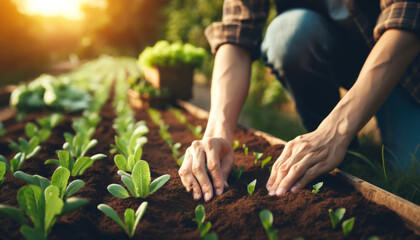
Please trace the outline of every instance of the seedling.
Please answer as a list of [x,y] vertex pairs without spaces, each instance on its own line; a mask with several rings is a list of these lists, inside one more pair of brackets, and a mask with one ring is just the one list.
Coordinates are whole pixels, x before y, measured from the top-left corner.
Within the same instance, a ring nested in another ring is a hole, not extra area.
[[112,184],[107,187],[108,191],[113,195],[120,198],[124,199],[130,197],[129,191],[134,198],[144,198],[151,194],[155,192],[160,188],[170,179],[170,175],[166,174],[161,176],[157,178],[151,183],[151,178],[149,166],[147,162],[143,160],[140,160],[134,165],[132,175],[120,170],[119,169],[118,174],[121,175],[121,179],[127,188],[129,192],[122,186],[118,184]]
[[123,155],[127,158],[131,155],[137,156],[136,157],[136,159],[140,159],[142,154],[142,148],[145,143],[147,143],[147,138],[143,136],[148,133],[149,129],[144,125],[139,125],[130,133],[124,134],[124,138],[116,136],[115,137],[115,141],[116,145],[114,147]]
[[208,233],[212,226],[213,225],[209,222],[205,223],[205,210],[203,206],[204,205],[198,205],[195,210],[195,218],[192,220],[198,223],[198,229],[202,238],[206,240],[217,240],[218,238],[217,234],[215,233]]
[[86,153],[91,149],[97,145],[98,141],[95,139],[91,139],[91,137],[95,131],[94,127],[87,132],[82,131],[76,132],[76,136],[70,133],[64,133],[64,137],[66,141],[63,145],[63,149],[69,151],[72,157],[76,158],[85,156]]
[[48,129],[52,129],[58,125],[63,119],[63,115],[59,113],[54,113],[52,114],[36,120],[36,122],[42,127],[40,128]]
[[63,117],[61,114],[55,113],[39,119],[37,119],[37,123],[42,127],[40,128],[35,124],[31,122],[27,123],[25,126],[25,131],[26,135],[30,138],[37,137],[41,143],[46,141],[50,136],[53,128],[57,125],[62,121]]
[[231,173],[237,180],[239,180],[241,176],[244,169],[244,166],[241,166],[239,167],[235,165],[234,166]]
[[194,126],[190,123],[187,120],[180,110],[174,108],[170,108],[170,110],[174,115],[180,123],[184,124],[197,139],[202,139],[202,131],[203,129],[201,125]]
[[248,156],[248,147],[244,144],[243,143],[242,147],[246,156]]
[[131,238],[134,236],[137,226],[144,214],[148,205],[148,203],[147,202],[143,202],[139,207],[135,213],[133,209],[129,208],[126,209],[124,215],[124,223],[122,220],[114,209],[108,205],[104,204],[100,204],[96,207],[102,212],[113,220],[124,230],[127,235]]
[[3,123],[1,121],[0,123],[0,137],[4,136],[6,133],[7,132],[5,128]]
[[248,183],[247,190],[249,195],[252,196],[255,190],[255,188],[257,180],[255,178],[249,185]]
[[254,157],[255,157],[254,161],[254,165],[257,165],[258,160],[263,156],[263,153],[253,152]]
[[1,154],[0,157],[0,162],[2,162],[5,164],[6,168],[6,172],[14,173],[16,171],[21,167],[26,159],[24,153],[20,153],[19,151],[10,161],[10,163],[6,161],[6,160]]
[[85,157],[81,156],[76,159],[75,161],[68,151],[64,150],[60,150],[57,154],[59,159],[51,159],[47,160],[44,164],[54,164],[62,167],[67,169],[71,172],[71,176],[79,176],[83,175],[84,171],[88,168],[93,165],[94,161],[107,157],[103,154],[97,154],[91,157]]
[[[39,145],[39,138],[37,137],[33,137],[28,141],[22,137],[18,139],[19,144],[13,141],[9,141],[9,146],[12,151],[16,153],[21,153],[24,157],[23,161],[32,157],[38,153],[41,149]],[[19,168],[22,165],[20,164]]]
[[5,178],[6,168],[6,164],[4,162],[0,161],[0,188],[3,183]]
[[273,228],[272,226],[273,224],[273,216],[271,212],[269,210],[265,209],[266,210],[262,210],[259,215],[260,219],[261,222],[268,235],[269,240],[277,240],[277,232],[278,230]]
[[355,219],[353,216],[352,218],[351,218],[347,220],[343,221],[342,226],[343,234],[346,238],[349,235],[353,228],[354,227]]
[[328,210],[332,226],[332,227],[334,230],[343,218],[344,215],[346,211],[345,208],[340,208],[335,211],[334,211],[331,209]]
[[314,185],[313,184],[313,188],[312,193],[317,194],[319,192],[323,185],[323,182],[320,182],[318,183]]
[[233,150],[236,150],[240,145],[239,141],[237,140],[236,139],[233,143]]
[[269,156],[264,159],[262,161],[261,165],[261,169],[263,169],[271,160],[272,158],[273,157]]

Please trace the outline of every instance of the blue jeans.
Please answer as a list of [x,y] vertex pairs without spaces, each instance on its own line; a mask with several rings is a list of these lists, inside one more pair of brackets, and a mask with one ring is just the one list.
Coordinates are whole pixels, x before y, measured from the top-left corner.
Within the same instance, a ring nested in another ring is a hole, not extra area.
[[[275,18],[268,27],[264,40],[261,46],[263,60],[290,93],[295,102],[296,108],[306,129],[311,132],[316,129],[320,123],[333,109],[340,99],[339,86],[349,89],[354,83],[370,50],[364,43],[359,35],[352,33],[352,29],[344,23],[338,24],[313,11],[304,9],[293,9],[282,13]],[[384,145],[396,158],[396,165],[403,169],[408,169],[411,165],[411,153],[415,155],[420,162],[420,149],[415,153],[417,145],[420,144],[420,108],[399,85],[394,90],[377,114],[378,123]]]

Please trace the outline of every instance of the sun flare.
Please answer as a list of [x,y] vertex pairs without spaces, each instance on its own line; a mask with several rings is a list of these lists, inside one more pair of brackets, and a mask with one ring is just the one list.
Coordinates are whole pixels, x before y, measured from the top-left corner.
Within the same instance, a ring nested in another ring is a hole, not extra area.
[[59,16],[64,17],[71,19],[80,19],[83,17],[83,13],[80,8],[81,8],[82,3],[87,2],[84,0],[20,0],[22,1],[17,1],[20,6],[22,12],[31,15],[55,16]]

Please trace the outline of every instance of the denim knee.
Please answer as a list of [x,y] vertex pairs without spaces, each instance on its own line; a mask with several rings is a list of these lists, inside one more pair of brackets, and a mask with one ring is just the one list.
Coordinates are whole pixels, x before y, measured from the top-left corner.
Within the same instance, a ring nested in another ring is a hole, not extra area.
[[334,51],[335,43],[332,24],[325,19],[324,17],[313,11],[305,9],[292,9],[277,16],[270,24],[267,29],[265,37],[261,46],[262,57],[266,65],[272,68],[273,72],[280,78],[291,73],[302,70],[316,68],[320,63],[322,68],[331,65],[333,60],[332,57]]

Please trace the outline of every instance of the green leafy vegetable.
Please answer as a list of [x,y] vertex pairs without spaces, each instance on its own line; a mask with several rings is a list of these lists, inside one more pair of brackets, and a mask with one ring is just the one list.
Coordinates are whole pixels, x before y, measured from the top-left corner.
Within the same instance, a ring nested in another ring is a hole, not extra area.
[[13,172],[17,170],[23,165],[24,161],[32,157],[38,153],[41,149],[39,145],[39,139],[38,137],[34,137],[29,140],[29,142],[25,139],[21,137],[21,138],[18,139],[19,144],[13,141],[9,141],[9,146],[12,151],[16,153],[16,154],[12,160],[10,160],[10,171]]
[[348,236],[353,229],[355,221],[355,218],[353,217],[347,220],[343,221],[342,226],[343,234],[346,238]]
[[269,156],[264,159],[262,161],[261,165],[261,169],[263,169],[271,160],[272,158],[273,157]]
[[120,198],[126,198],[130,197],[130,192],[132,196],[137,198],[139,197],[144,198],[148,196],[146,195],[152,194],[160,188],[170,179],[170,175],[166,174],[161,176],[157,178],[151,183],[151,178],[149,166],[147,162],[143,160],[140,160],[134,165],[132,175],[120,170],[119,169],[118,174],[121,175],[121,179],[127,188],[129,192],[122,186],[117,184],[112,184],[107,187],[108,191],[113,195]]
[[249,195],[252,196],[255,190],[255,188],[257,180],[255,178],[249,185],[248,183],[247,190]]
[[319,192],[323,185],[323,182],[320,182],[318,183],[314,185],[313,184],[313,188],[312,193],[317,194]]
[[241,176],[244,169],[244,166],[241,166],[239,167],[235,165],[234,166],[231,172],[231,173],[237,180],[240,179]]
[[69,170],[71,174],[71,176],[78,176],[83,175],[84,171],[91,166],[92,166],[95,161],[106,157],[106,155],[102,154],[97,154],[91,157],[85,157],[79,156],[76,160],[70,155],[69,151],[64,150],[60,150],[57,154],[59,159],[51,159],[47,160],[44,164],[54,164],[60,166]]
[[208,233],[210,230],[212,226],[213,225],[209,222],[205,223],[205,210],[203,206],[204,205],[198,205],[195,210],[195,218],[192,220],[198,223],[198,229],[200,233],[200,236],[204,239],[218,239],[217,234],[213,233]]
[[345,208],[340,208],[335,211],[334,211],[331,209],[328,210],[332,226],[332,227],[334,230],[343,218],[344,215],[346,211]]
[[272,226],[273,224],[273,216],[271,212],[269,210],[265,209],[266,210],[262,210],[259,215],[261,223],[266,231],[270,240],[277,240],[277,234],[278,230],[273,228]]
[[254,157],[255,157],[254,161],[254,165],[257,165],[258,160],[263,156],[263,153],[253,152]]
[[139,207],[135,213],[133,209],[129,208],[126,209],[124,215],[124,223],[122,220],[114,209],[108,205],[104,204],[99,204],[97,208],[117,223],[131,239],[134,236],[137,226],[144,214],[148,205],[148,203],[147,202],[143,202]]

